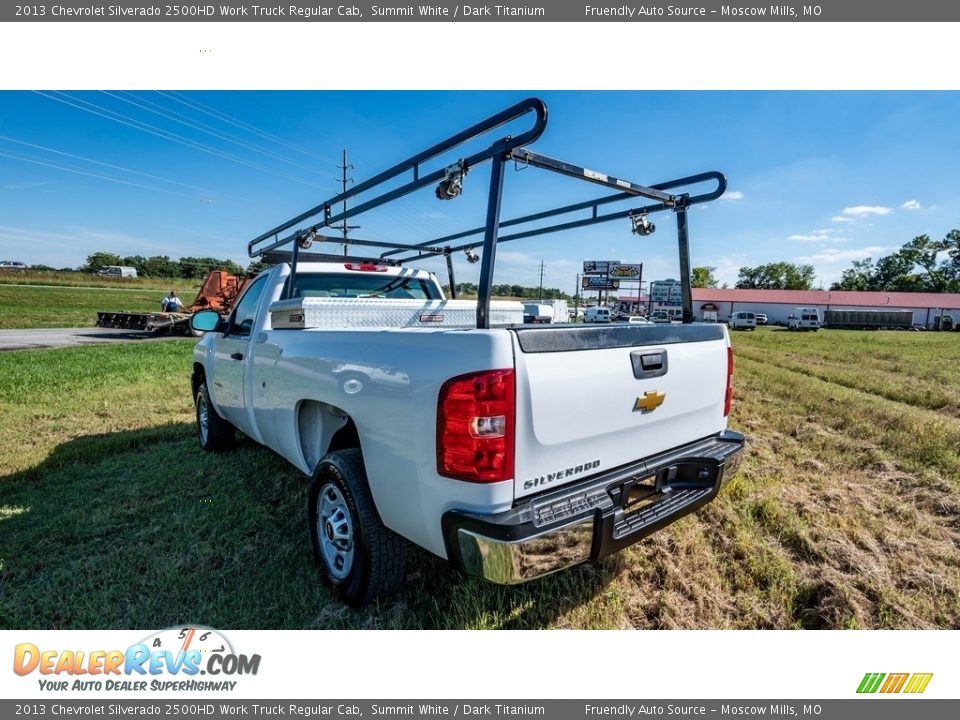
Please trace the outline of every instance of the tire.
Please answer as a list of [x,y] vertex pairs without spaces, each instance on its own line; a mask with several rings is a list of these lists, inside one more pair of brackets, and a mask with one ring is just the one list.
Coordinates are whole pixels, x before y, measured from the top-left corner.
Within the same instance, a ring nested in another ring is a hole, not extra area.
[[388,598],[398,590],[405,577],[406,541],[382,524],[370,493],[360,449],[349,449],[329,453],[320,463],[314,475],[308,498],[308,519],[312,550],[316,561],[340,598],[355,608],[374,601]]
[[195,403],[198,441],[202,449],[209,452],[217,452],[231,449],[235,443],[235,428],[218,414],[210,400],[208,387],[205,378],[201,383],[196,394]]

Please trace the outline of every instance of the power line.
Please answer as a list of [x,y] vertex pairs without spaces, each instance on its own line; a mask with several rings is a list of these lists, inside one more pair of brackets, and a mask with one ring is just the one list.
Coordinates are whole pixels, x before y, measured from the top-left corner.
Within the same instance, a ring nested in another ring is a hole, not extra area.
[[104,162],[37,144],[7,136],[0,135],[1,140],[53,153],[74,159],[99,165],[124,172],[198,190],[211,195],[225,195],[223,193],[187,183]]
[[322,186],[301,179],[243,159],[209,146],[137,120],[87,101],[73,97],[58,91],[52,91],[68,99],[53,96],[41,91],[32,91],[39,95],[127,126],[186,146],[248,167],[291,180],[306,185],[318,188]]
[[213,108],[194,99],[188,99],[181,97],[176,93],[166,93],[162,91],[154,91],[163,96],[203,113],[217,118],[234,126],[301,153],[309,155],[320,161],[332,164],[336,164],[332,159],[318,155],[310,150],[290,142],[282,138]]
[[133,182],[128,180],[65,165],[61,165],[40,159],[9,152],[0,151],[0,156],[12,159],[44,166],[59,170],[101,179],[144,189],[188,198],[196,200],[196,196],[163,188],[159,188]]
[[[167,93],[160,91],[155,92],[183,105],[279,144],[329,163],[336,165],[334,161],[325,158],[303,147],[288,141],[278,136],[202,103],[198,100],[185,98],[175,93]],[[422,236],[430,234],[423,231],[422,223],[418,225],[410,222],[404,216],[401,208],[393,207],[389,208],[381,207],[377,211],[394,225],[404,228],[415,236]],[[368,229],[368,233],[374,237],[385,238],[381,233]],[[401,198],[399,204],[409,202],[409,198]],[[417,213],[419,221],[429,220]],[[333,141],[329,136],[320,133],[320,136]],[[361,159],[376,170],[373,164]],[[443,234],[438,232],[434,234]]]
[[188,118],[184,115],[169,110],[146,99],[141,100],[159,109],[153,109],[133,100],[128,99],[107,91],[99,91],[103,94],[186,126],[240,146],[274,159],[325,177],[329,179],[330,175],[325,175],[312,167],[286,158],[246,142],[234,135],[216,129],[209,125]]

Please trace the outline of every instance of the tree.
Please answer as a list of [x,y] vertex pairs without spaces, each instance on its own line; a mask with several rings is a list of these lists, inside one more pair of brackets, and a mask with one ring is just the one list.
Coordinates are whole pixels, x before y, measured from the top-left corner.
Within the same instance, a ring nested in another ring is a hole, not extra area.
[[248,265],[245,271],[247,275],[256,275],[272,266],[273,265],[260,261],[251,261]]
[[145,260],[144,267],[144,275],[148,277],[161,278],[176,278],[181,277],[179,263],[170,259],[168,256],[153,256]]
[[691,279],[691,284],[693,288],[716,288],[719,284],[713,274],[717,268],[710,266],[700,266],[692,268]]
[[874,264],[871,258],[853,262],[853,267],[843,272],[841,280],[830,287],[834,290],[858,290],[944,293],[949,292],[960,292],[960,230],[949,231],[943,240],[933,241],[926,235],[917,236],[890,255],[882,257]]
[[811,265],[798,265],[786,262],[778,262],[752,267],[740,267],[738,281],[734,287],[741,289],[777,289],[808,290],[812,288],[815,277],[815,268]]
[[113,253],[105,252],[95,252],[87,257],[86,264],[79,269],[86,272],[96,272],[105,266],[115,266],[123,264],[121,257]]

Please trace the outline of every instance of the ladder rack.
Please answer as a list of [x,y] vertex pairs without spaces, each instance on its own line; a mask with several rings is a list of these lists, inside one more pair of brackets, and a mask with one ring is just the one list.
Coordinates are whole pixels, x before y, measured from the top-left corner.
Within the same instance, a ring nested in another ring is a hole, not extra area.
[[[321,230],[434,184],[438,199],[455,199],[462,191],[463,178],[472,168],[490,161],[491,169],[485,224],[464,231],[413,244],[349,238],[350,244],[384,250],[375,262],[398,264],[443,255],[446,259],[452,297],[456,297],[452,252],[482,250],[476,328],[489,328],[496,249],[500,243],[618,220],[630,219],[634,232],[645,236],[655,227],[645,221],[649,214],[670,210],[676,214],[683,314],[683,323],[693,322],[687,209],[694,205],[714,200],[724,193],[728,184],[722,173],[711,171],[647,186],[533,152],[526,147],[538,139],[546,128],[548,113],[544,101],[530,97],[442,141],[254,238],[248,245],[249,257],[280,258],[291,263],[291,274],[296,275],[298,261],[318,257],[333,261],[333,255],[300,254],[316,242],[343,242],[342,237],[321,234]],[[500,217],[504,185],[504,166],[509,161],[563,175],[607,188],[612,194],[502,221]],[[505,124],[532,114],[533,126],[518,135],[507,135],[494,141],[489,147],[445,167],[423,173],[420,165]],[[378,187],[408,172],[408,181],[336,214],[335,205]],[[589,209],[590,216],[501,235],[500,230]],[[645,199],[647,203],[627,210],[600,213],[601,206],[634,198]],[[700,184],[713,182],[716,187],[694,195],[690,191]],[[317,215],[322,217],[317,224],[286,233]],[[370,262],[370,258],[346,258],[347,262],[361,260]],[[335,261],[344,262],[344,256],[337,256]],[[289,244],[290,251],[278,251]]]

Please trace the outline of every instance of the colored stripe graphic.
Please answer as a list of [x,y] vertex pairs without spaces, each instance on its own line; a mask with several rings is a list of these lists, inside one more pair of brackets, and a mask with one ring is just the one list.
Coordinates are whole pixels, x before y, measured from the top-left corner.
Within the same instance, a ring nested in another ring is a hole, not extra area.
[[866,673],[856,692],[859,693],[872,693],[876,692],[885,676],[883,673]]
[[918,694],[924,692],[932,677],[932,673],[914,673],[904,692]]
[[909,676],[909,673],[892,673],[888,675],[887,679],[879,691],[881,693],[899,693],[903,686]]
[[895,694],[899,693],[918,694],[923,693],[933,677],[933,673],[892,673],[888,675],[883,673],[871,673],[867,672],[864,676],[856,691],[859,694],[872,694],[878,692],[882,694]]

